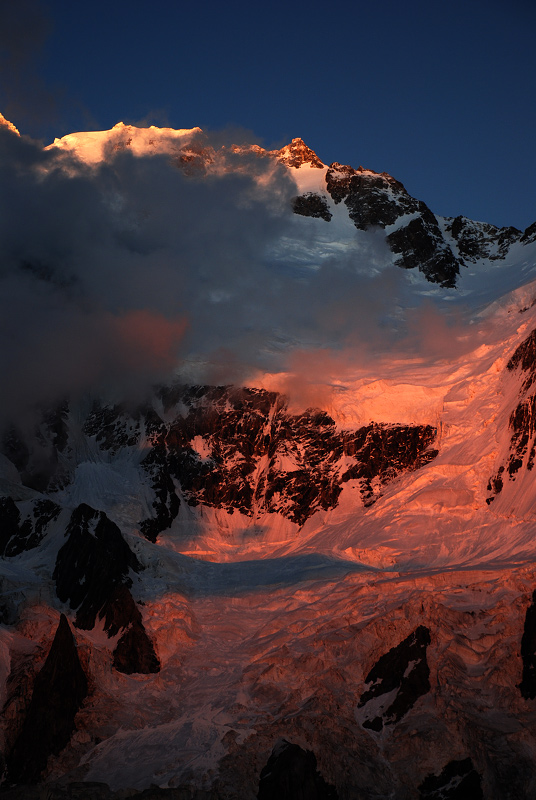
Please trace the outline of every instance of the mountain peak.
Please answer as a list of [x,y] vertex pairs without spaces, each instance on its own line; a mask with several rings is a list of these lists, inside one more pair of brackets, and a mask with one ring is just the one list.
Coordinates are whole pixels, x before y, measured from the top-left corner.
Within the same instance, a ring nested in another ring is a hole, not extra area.
[[281,162],[288,166],[296,168],[300,167],[305,164],[309,164],[312,167],[323,169],[325,165],[320,160],[314,151],[308,147],[301,138],[294,138],[289,144],[277,151],[277,156]]

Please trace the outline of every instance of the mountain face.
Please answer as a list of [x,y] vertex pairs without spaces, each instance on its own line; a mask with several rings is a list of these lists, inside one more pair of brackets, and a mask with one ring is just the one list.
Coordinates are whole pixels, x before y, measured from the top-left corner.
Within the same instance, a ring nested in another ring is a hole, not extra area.
[[[176,797],[206,800],[261,798],[487,798],[533,798],[536,794],[536,555],[534,536],[536,332],[536,232],[436,216],[390,175],[323,161],[299,138],[276,152],[249,145],[223,147],[198,130],[140,129],[120,124],[110,131],[65,136],[39,156],[39,182],[51,181],[57,198],[66,170],[71,204],[84,192],[100,207],[90,222],[106,266],[103,304],[112,297],[124,267],[132,293],[150,263],[152,283],[171,272],[159,240],[188,213],[187,205],[169,207],[175,179],[194,203],[211,186],[216,193],[213,207],[224,215],[236,189],[247,223],[236,230],[251,249],[242,272],[233,238],[233,215],[217,231],[207,210],[206,228],[218,239],[216,282],[205,258],[198,283],[185,283],[192,312],[192,353],[143,391],[128,391],[134,372],[116,372],[133,357],[124,340],[135,320],[136,363],[156,354],[169,331],[158,316],[98,314],[90,339],[104,338],[108,382],[99,382],[88,338],[75,338],[92,308],[72,254],[70,281],[58,270],[68,248],[48,250],[48,226],[31,253],[5,248],[15,266],[10,285],[38,286],[38,295],[69,306],[72,337],[90,384],[75,370],[73,390],[41,394],[38,376],[52,384],[58,375],[31,362],[32,414],[6,402],[0,441],[0,666],[3,793],[7,797]],[[237,316],[240,341],[260,319],[253,342],[272,359],[247,380],[206,380],[205,353],[195,338],[197,314],[209,330],[218,325],[223,362]],[[355,336],[343,342],[332,333],[360,318],[360,337],[377,335],[372,316],[391,304],[379,327],[392,337],[370,357]],[[311,315],[316,302],[324,322],[322,347],[299,339],[296,317]],[[274,293],[274,329],[263,339],[263,308],[254,280],[269,273],[263,294]],[[274,211],[275,238],[262,240],[263,271],[253,265],[259,218]],[[429,297],[459,314],[456,326],[423,306]],[[356,300],[352,275],[374,277],[366,303]],[[188,229],[181,228],[175,258],[194,257]],[[166,198],[156,215],[146,187],[155,185]],[[15,148],[31,147],[16,131],[3,125]],[[406,328],[395,326],[406,303],[412,315]],[[92,281],[101,262],[90,261]],[[236,272],[247,291],[232,283]],[[144,182],[154,168],[158,182]]]

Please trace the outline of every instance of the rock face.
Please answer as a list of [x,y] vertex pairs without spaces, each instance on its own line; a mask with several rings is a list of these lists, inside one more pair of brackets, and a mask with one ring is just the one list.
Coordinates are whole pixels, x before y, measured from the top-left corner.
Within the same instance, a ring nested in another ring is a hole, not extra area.
[[[156,520],[142,521],[141,530],[152,539],[159,528],[160,522],[167,526],[178,508],[178,503],[171,505],[173,481],[179,486],[186,501],[191,506],[204,505],[250,515],[254,513],[277,512],[300,525],[319,509],[336,507],[342,483],[357,479],[364,504],[370,505],[381,495],[381,488],[401,472],[417,469],[435,457],[437,451],[430,449],[435,437],[435,429],[430,426],[387,426],[371,424],[354,432],[337,430],[334,421],[324,412],[311,410],[298,415],[291,415],[282,396],[264,390],[206,387],[180,387],[164,392],[162,396],[167,415],[173,414],[173,421],[154,438],[153,453],[147,456],[143,466],[150,468],[155,495]],[[183,414],[172,413],[180,405]]]
[[298,215],[323,219],[328,222],[331,220],[332,216],[325,198],[314,192],[309,192],[295,197],[292,205],[294,213]]
[[103,512],[94,510],[86,504],[81,504],[73,512],[66,530],[67,540],[58,553],[53,576],[56,582],[57,597],[63,602],[69,602],[71,609],[77,609],[76,626],[85,629],[90,629],[94,626],[97,614],[104,606],[115,590],[122,585],[129,586],[131,582],[128,576],[129,569],[139,571],[139,563],[123,538],[119,529]]
[[36,677],[32,697],[21,732],[7,760],[9,781],[16,783],[36,783],[47,764],[48,757],[53,754],[57,755],[68,743],[75,728],[75,716],[88,692],[87,680],[79,660],[75,641],[65,615],[61,615],[59,623],[50,651],[43,667]]
[[124,631],[118,642],[113,654],[113,665],[119,671],[127,674],[140,673],[147,674],[159,672],[160,664],[152,643],[147,634],[143,625],[141,613],[126,585],[121,583],[112,593],[101,610],[99,616],[104,619],[104,627],[110,637],[116,636],[120,631]]
[[160,662],[155,652],[154,646],[147,634],[143,625],[140,612],[136,609],[137,613],[136,617],[119,640],[113,654],[113,666],[120,672],[127,674],[151,674],[160,672]]
[[162,430],[160,440],[154,442],[151,450],[143,460],[142,465],[149,477],[154,494],[154,499],[152,503],[152,515],[140,521],[140,530],[149,541],[155,542],[159,533],[171,527],[173,520],[177,517],[180,507],[180,501],[177,494],[169,459],[169,452],[165,442],[165,435]]
[[[364,505],[371,505],[382,495],[383,487],[402,473],[421,468],[438,454],[432,446],[437,432],[431,425],[370,424],[357,430],[339,430],[327,412],[311,409],[299,414],[290,414],[285,397],[265,390],[222,386],[178,386],[160,388],[159,413],[151,406],[128,410],[124,407],[95,404],[83,422],[81,430],[90,448],[97,447],[109,461],[128,451],[146,451],[139,468],[152,493],[146,516],[139,521],[139,530],[153,543],[161,532],[169,529],[179,512],[182,501],[193,507],[202,505],[251,516],[277,512],[300,526],[317,511],[335,508],[344,483],[355,480]],[[100,609],[116,587],[128,581],[127,570],[139,568],[117,526],[103,514],[83,504],[73,511],[66,532],[68,540],[59,551],[54,575],[59,599],[77,609],[76,626],[91,628]],[[31,517],[23,519],[11,497],[0,501],[0,551],[12,556],[36,546],[60,512],[60,507],[47,498],[36,502]],[[63,445],[70,453],[74,448],[69,439]],[[69,468],[74,476],[76,462]]]
[[379,174],[361,167],[357,169],[335,162],[330,165],[326,175],[327,190],[336,204],[345,201],[350,217],[358,229],[365,230],[372,226],[387,227],[395,223],[400,216],[420,212],[422,204],[409,195],[402,184],[386,173]]
[[534,700],[536,697],[536,590],[532,597],[532,603],[527,609],[521,645],[521,656],[523,664],[522,680],[519,688],[524,698]]
[[510,438],[509,451],[505,460],[498,468],[497,472],[489,479],[488,490],[491,494],[487,500],[488,504],[502,491],[505,481],[513,481],[522,467],[529,471],[533,469],[536,453],[536,391],[531,391],[536,380],[536,329],[530,334],[517,348],[507,364],[507,370],[511,373],[519,373],[521,384],[518,395],[519,401],[510,415],[509,422]]
[[439,284],[444,287],[454,288],[459,271],[459,263],[449,246],[444,240],[436,218],[422,202],[419,215],[388,235],[387,240],[393,252],[399,256],[396,262],[397,265],[406,269],[418,268],[430,282]]
[[357,228],[363,230],[373,227],[388,228],[410,214],[412,218],[387,234],[387,241],[392,251],[399,256],[397,265],[407,269],[418,268],[429,281],[448,287],[455,287],[460,264],[443,236],[436,218],[424,203],[411,197],[400,183],[386,173],[379,174],[362,168],[356,170],[349,166],[332,163],[326,175],[327,189],[335,203],[344,202],[348,208],[349,215]]
[[316,758],[313,752],[304,749],[283,739],[277,742],[267,763],[261,772],[259,784],[258,800],[337,800],[338,796],[334,787],[327,784],[318,772]]
[[484,800],[480,776],[474,768],[471,758],[467,758],[462,760],[452,761],[447,764],[438,776],[434,775],[428,776],[419,787],[419,791],[421,800]]
[[49,525],[59,517],[61,510],[60,506],[48,499],[39,500],[33,503],[32,511],[22,520],[20,511],[11,497],[2,497],[0,501],[0,556],[11,557],[18,555],[23,552],[38,547],[46,535]]
[[425,651],[430,643],[430,631],[424,626],[419,626],[413,633],[381,657],[365,678],[367,686],[358,703],[358,708],[363,708],[367,717],[363,722],[363,726],[379,732],[384,725],[398,722],[413,706],[418,698],[430,691],[430,672]]
[[521,238],[521,231],[513,227],[499,228],[487,223],[475,222],[461,216],[448,220],[445,229],[451,235],[457,246],[459,254],[464,264],[476,262],[480,259],[500,260],[505,257],[510,246]]
[[289,167],[298,168],[305,164],[314,168],[323,169],[324,165],[320,160],[314,151],[309,148],[301,138],[294,138],[290,143],[278,151],[272,151],[272,154],[276,156],[280,162]]
[[136,572],[140,569],[139,562],[124,540],[118,527],[102,512],[97,511],[82,503],[73,513],[66,531],[68,539],[58,553],[53,576],[58,597],[63,602],[69,602],[71,608],[77,609],[76,626],[83,629],[93,629],[97,616],[104,621],[104,627],[110,637],[124,630],[114,652],[114,665],[119,671],[129,673],[144,673],[159,672],[160,665],[153,646],[144,628],[141,614],[130,592],[131,580],[128,575],[130,568]]

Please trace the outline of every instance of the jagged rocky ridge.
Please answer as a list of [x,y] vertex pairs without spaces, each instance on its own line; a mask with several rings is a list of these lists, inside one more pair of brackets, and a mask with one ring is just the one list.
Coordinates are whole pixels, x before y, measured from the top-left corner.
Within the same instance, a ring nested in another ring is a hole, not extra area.
[[[476,222],[461,216],[445,220],[444,225],[423,202],[411,197],[403,185],[387,173],[378,173],[362,167],[355,168],[335,162],[329,165],[325,175],[325,189],[323,193],[308,192],[293,199],[293,210],[296,214],[320,218],[328,223],[332,218],[328,199],[336,205],[344,201],[350,218],[359,231],[377,227],[386,230],[386,242],[396,257],[395,264],[406,269],[417,269],[431,282],[449,288],[456,286],[460,270],[479,259],[499,260],[505,258],[511,246],[517,242],[528,244],[535,239],[534,223],[523,232],[512,226],[501,228],[486,223]],[[295,138],[290,144],[278,151],[260,152],[275,157],[290,168],[298,168],[304,165],[320,169],[325,167],[313,151],[299,138]]]
[[[300,138],[295,138],[280,150],[266,150],[256,145],[232,146],[229,151],[224,147],[216,149],[200,129],[193,129],[185,142],[177,141],[171,154],[171,163],[189,177],[197,179],[210,174],[212,170],[228,169],[228,155],[275,159],[285,166],[291,174],[303,167],[325,172],[321,189],[298,194],[292,201],[292,209],[296,214],[329,222],[333,219],[333,207],[343,202],[350,218],[358,230],[377,228],[385,230],[386,242],[395,257],[395,264],[405,269],[418,269],[428,281],[447,288],[456,288],[460,272],[480,259],[498,260],[506,257],[511,246],[519,243],[526,245],[536,240],[535,223],[523,232],[512,226],[499,228],[491,224],[473,221],[461,216],[444,219],[436,216],[423,201],[413,198],[401,183],[387,173],[379,173],[361,166],[357,168],[335,162],[325,165],[314,151]],[[137,129],[119,123],[111,132],[111,152],[116,153],[131,148]],[[154,141],[149,140],[149,151],[154,145]]]
[[[113,458],[121,449],[141,447],[142,439],[147,452],[140,465],[149,479],[154,495],[151,515],[140,521],[140,530],[152,541],[172,524],[180,509],[180,498],[190,506],[202,505],[246,514],[279,513],[300,526],[319,509],[326,510],[336,507],[342,487],[347,481],[356,480],[364,506],[370,506],[381,496],[382,488],[401,473],[418,469],[434,458],[438,452],[433,447],[436,431],[431,425],[394,425],[370,424],[355,431],[340,431],[326,412],[312,409],[300,414],[289,414],[285,397],[265,390],[219,386],[179,386],[160,389],[162,417],[150,406],[132,412],[121,406],[94,406],[83,425],[83,433]],[[5,518],[14,520],[18,512],[12,501],[6,500]],[[71,520],[69,531],[80,530],[81,520]],[[53,471],[47,482],[55,487],[59,476]],[[94,536],[85,532],[86,542],[94,542]],[[11,451],[6,448],[4,454],[11,459]]]

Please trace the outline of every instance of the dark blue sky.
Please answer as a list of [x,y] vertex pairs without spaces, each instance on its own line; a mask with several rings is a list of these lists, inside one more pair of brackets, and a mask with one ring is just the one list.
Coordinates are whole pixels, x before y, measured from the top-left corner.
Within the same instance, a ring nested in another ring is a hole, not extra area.
[[523,228],[536,220],[536,157],[534,144],[536,123],[536,8],[533,0],[467,0],[396,2],[275,2],[263,5],[241,2],[186,3],[167,0],[97,0],[85,4],[56,0],[0,0],[0,108],[21,130],[49,141],[71,131],[109,128],[118,121],[186,127],[199,126],[214,131],[228,126],[248,129],[266,146],[279,146],[300,135],[326,164],[334,161],[389,172],[440,215],[458,215]]

